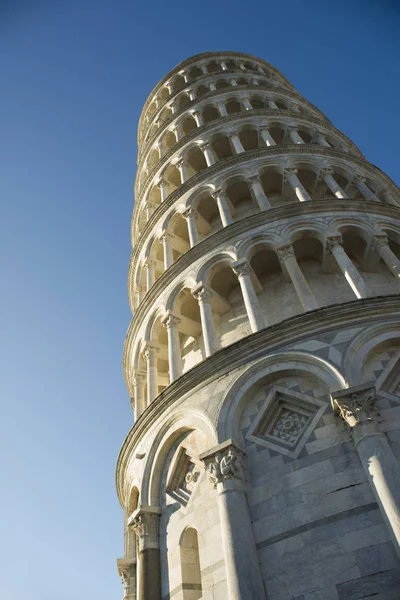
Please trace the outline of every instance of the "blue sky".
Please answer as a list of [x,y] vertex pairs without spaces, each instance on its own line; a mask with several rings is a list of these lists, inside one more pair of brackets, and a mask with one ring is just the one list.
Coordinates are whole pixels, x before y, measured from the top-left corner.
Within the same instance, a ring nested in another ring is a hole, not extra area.
[[195,53],[213,50],[235,50],[257,55],[281,69],[304,96],[324,111],[334,124],[358,144],[367,157],[399,183],[398,154],[400,131],[398,112],[400,89],[398,65],[400,10],[394,1],[288,0],[189,2],[98,0],[4,0],[0,5],[0,166],[2,288],[0,296],[1,342],[1,407],[0,466],[2,474],[0,548],[0,598],[10,600],[109,600],[123,597],[114,561],[123,553],[122,514],[114,489],[114,471],[118,450],[133,421],[121,367],[124,337],[130,318],[127,297],[127,272],[130,250],[129,231],[136,160],[136,128],[141,108],[154,85],[177,63]]

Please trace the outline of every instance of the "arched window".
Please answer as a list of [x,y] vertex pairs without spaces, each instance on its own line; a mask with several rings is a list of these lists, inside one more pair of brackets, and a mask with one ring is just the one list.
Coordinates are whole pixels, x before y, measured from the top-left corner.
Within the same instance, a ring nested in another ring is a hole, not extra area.
[[202,592],[201,575],[199,555],[198,539],[197,532],[194,528],[190,528],[185,529],[180,540],[180,553],[181,563],[183,600],[196,600],[202,598]]

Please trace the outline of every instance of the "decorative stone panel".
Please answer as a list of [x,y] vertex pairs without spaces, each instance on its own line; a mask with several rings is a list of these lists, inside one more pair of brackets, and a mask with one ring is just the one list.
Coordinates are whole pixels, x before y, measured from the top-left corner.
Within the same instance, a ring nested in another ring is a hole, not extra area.
[[167,492],[171,497],[179,502],[185,507],[187,505],[193,492],[195,485],[199,478],[200,474],[196,464],[188,454],[185,448],[182,447],[179,451],[172,468],[170,476],[167,483]]
[[297,458],[317,423],[326,409],[327,404],[321,400],[277,386],[274,386],[268,394],[259,414],[253,422],[247,433],[246,438],[250,441],[286,455],[292,458]]

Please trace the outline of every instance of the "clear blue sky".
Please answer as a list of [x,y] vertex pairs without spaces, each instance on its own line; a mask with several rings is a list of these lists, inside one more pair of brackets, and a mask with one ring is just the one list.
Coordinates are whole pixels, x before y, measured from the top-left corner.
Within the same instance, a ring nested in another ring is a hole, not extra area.
[[1,389],[0,600],[113,600],[123,597],[114,561],[123,553],[122,515],[114,489],[114,472],[117,453],[132,420],[121,364],[124,338],[130,317],[127,298],[127,269],[130,252],[129,230],[136,159],[136,128],[141,108],[153,86],[177,63],[195,53],[213,50],[237,50],[260,56],[282,70],[295,86],[356,143],[370,160],[398,181],[399,118],[399,38],[400,10],[394,1],[288,0],[173,2],[123,0],[1,0],[0,5],[0,100],[1,296]]

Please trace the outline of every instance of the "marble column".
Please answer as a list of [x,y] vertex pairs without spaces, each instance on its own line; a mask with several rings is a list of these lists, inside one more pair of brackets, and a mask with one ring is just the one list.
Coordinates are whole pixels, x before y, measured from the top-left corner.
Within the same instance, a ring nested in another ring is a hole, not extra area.
[[146,270],[146,281],[147,291],[149,291],[154,284],[155,280],[155,261],[151,259],[148,258],[145,263],[144,267]]
[[245,150],[242,145],[240,138],[237,132],[233,131],[229,131],[228,133],[229,139],[230,139],[234,149],[234,153],[239,154],[245,152]]
[[200,459],[204,462],[210,483],[217,489],[222,541],[227,581],[227,599],[232,600],[265,600],[266,598],[248,505],[245,491],[244,470],[244,451],[231,440],[228,441],[200,455]]
[[135,421],[139,418],[144,411],[146,407],[144,392],[145,375],[142,371],[135,370],[133,374],[132,380],[134,392],[134,413]]
[[194,90],[191,88],[190,88],[186,90],[189,97],[190,101],[194,101],[196,97]]
[[165,180],[161,179],[158,183],[157,186],[159,187],[160,191],[161,198],[161,202],[164,202],[168,196],[168,184]]
[[329,168],[325,169],[322,169],[320,175],[323,180],[327,185],[333,194],[338,198],[346,198],[347,196],[343,189],[339,185],[333,177],[333,170]]
[[276,143],[269,131],[269,129],[265,126],[263,126],[260,131],[261,137],[267,147],[276,145]]
[[189,207],[181,214],[185,219],[187,223],[189,238],[190,243],[190,247],[192,248],[199,243],[199,239],[196,222],[196,212],[193,208]]
[[121,578],[124,589],[124,593],[123,600],[136,600],[137,588],[136,567],[137,569],[136,559],[128,558],[124,558],[117,561],[118,572]]
[[231,86],[235,87],[239,85],[238,84],[235,78],[231,78],[230,81]]
[[265,193],[262,186],[259,176],[255,175],[247,178],[247,181],[250,186],[258,205],[261,210],[266,210],[272,207],[271,206]]
[[169,371],[170,383],[182,375],[182,361],[179,334],[179,324],[181,319],[169,311],[162,319],[162,324],[167,328],[168,342],[168,353]]
[[210,143],[207,142],[200,146],[200,147],[203,152],[206,163],[208,167],[212,166],[216,162],[216,158],[213,150]]
[[354,179],[354,183],[357,188],[366,200],[377,201],[375,202],[380,202],[379,198],[376,195],[365,183],[366,180],[367,179],[361,176],[356,176]]
[[396,256],[390,248],[388,238],[386,234],[376,234],[373,238],[373,244],[380,256],[392,273],[398,281],[400,278],[400,262]]
[[192,290],[192,295],[196,298],[199,304],[200,313],[202,330],[206,357],[210,356],[216,352],[219,348],[215,330],[215,326],[213,312],[210,302],[212,296],[212,292],[208,287],[201,283]]
[[242,97],[241,100],[242,104],[246,110],[253,110],[253,107],[248,98],[249,97]]
[[189,175],[187,166],[186,162],[182,157],[176,164],[176,166],[179,171],[181,180],[181,184],[185,183],[189,178]]
[[222,102],[218,102],[216,105],[220,115],[222,117],[228,116],[228,113],[225,104]]
[[289,137],[294,144],[302,144],[306,143],[304,141],[299,134],[296,127],[288,127],[287,131],[289,135]]
[[247,314],[252,332],[257,332],[265,327],[265,323],[255,290],[251,278],[251,273],[252,269],[248,262],[243,260],[232,263],[232,268],[235,274],[237,275],[241,289]]
[[216,91],[217,88],[216,87],[214,83],[213,82],[209,82],[208,85],[208,86],[211,92],[212,91]]
[[137,538],[138,552],[138,581],[137,600],[160,600],[161,594],[160,562],[159,543],[159,523],[161,511],[158,507],[142,506],[134,512],[128,522],[128,526],[133,528]]
[[290,278],[293,284],[299,299],[305,311],[313,310],[318,308],[318,305],[304,276],[297,262],[293,248],[291,244],[277,248],[277,254],[280,261]]
[[297,197],[301,202],[306,201],[312,201],[310,196],[300,181],[297,176],[297,169],[292,168],[284,171],[284,179],[287,180],[294,191]]
[[318,145],[325,147],[331,147],[330,145],[325,138],[325,136],[320,132],[316,132],[315,137],[316,140]]
[[361,462],[363,466],[375,497],[391,535],[393,543],[398,554],[400,557],[400,464],[393,454],[386,436],[379,428],[379,415],[376,404],[376,393],[373,383],[369,382],[332,393],[332,401],[334,410],[338,418],[344,421],[349,428]]
[[201,111],[194,111],[192,114],[196,122],[197,127],[200,127],[204,125],[205,123],[205,122],[200,112]]
[[273,99],[268,99],[267,102],[268,107],[275,110],[276,109],[280,110],[279,109],[279,108],[276,103],[275,103]]
[[153,400],[157,397],[158,393],[158,365],[157,367],[158,359],[157,355],[158,353],[158,347],[150,342],[146,342],[144,353],[147,363],[147,392],[148,400],[147,404],[150,405]]
[[203,74],[208,74],[208,70],[206,65],[205,64],[201,64],[200,66],[199,64],[199,67],[202,71]]
[[147,223],[150,219],[156,208],[156,205],[150,202],[146,202],[145,207],[146,219]]
[[216,201],[218,207],[221,220],[223,227],[225,227],[233,223],[233,219],[230,211],[228,201],[225,192],[220,188],[210,193]]
[[227,71],[228,69],[227,64],[223,61],[221,61],[220,64],[223,71]]
[[351,260],[346,253],[342,245],[343,241],[341,235],[336,236],[331,236],[327,238],[326,248],[328,252],[332,254],[337,264],[345,277],[346,280],[357,298],[365,298],[372,295],[363,278]]
[[163,232],[160,239],[163,245],[164,255],[164,270],[167,270],[174,262],[173,258],[172,245],[172,235],[167,232]]

